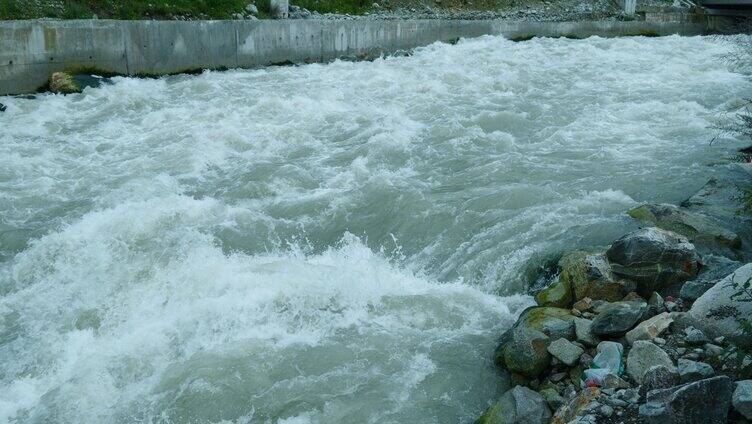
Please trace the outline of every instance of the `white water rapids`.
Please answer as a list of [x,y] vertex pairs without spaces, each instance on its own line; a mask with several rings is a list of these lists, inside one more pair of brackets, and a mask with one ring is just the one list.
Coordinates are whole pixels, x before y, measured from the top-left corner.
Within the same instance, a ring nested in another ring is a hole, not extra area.
[[752,94],[752,83],[720,59],[734,39],[672,36],[661,38],[536,39],[518,43],[491,36],[422,48],[410,57],[223,72],[148,80],[115,77],[115,84],[68,96],[44,94],[34,100],[0,97],[9,109],[0,115],[0,423],[470,423],[504,388],[490,358],[498,337],[530,299],[521,295],[543,265],[567,249],[603,246],[635,226],[623,213],[639,201],[679,202],[707,181],[709,165],[742,144],[724,135],[710,146],[715,124]]

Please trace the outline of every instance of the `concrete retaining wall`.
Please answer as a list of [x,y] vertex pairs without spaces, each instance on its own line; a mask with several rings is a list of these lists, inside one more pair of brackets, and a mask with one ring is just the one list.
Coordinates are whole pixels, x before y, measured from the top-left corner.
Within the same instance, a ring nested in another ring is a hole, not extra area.
[[618,36],[646,34],[661,35],[675,34],[692,35],[705,33],[707,25],[698,23],[629,21],[625,22],[517,22],[482,20],[358,20],[198,21],[121,21],[99,20],[59,21],[0,21],[0,95],[28,93],[40,89],[54,71],[96,69],[103,72],[127,75],[159,75],[203,69],[246,68],[281,63],[322,62],[345,56],[354,57],[382,52],[387,53],[430,44],[437,41],[448,41],[490,34],[514,38],[537,36],[559,37]]

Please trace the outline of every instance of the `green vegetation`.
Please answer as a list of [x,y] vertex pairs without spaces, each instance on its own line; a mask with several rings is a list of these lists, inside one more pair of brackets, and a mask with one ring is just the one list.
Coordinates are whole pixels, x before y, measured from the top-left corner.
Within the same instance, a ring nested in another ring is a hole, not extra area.
[[357,15],[362,14],[368,10],[373,3],[373,0],[297,0],[290,3],[312,11],[315,11],[321,13],[343,13]]
[[[128,0],[115,2],[108,0],[42,0],[37,2],[26,0],[0,0],[0,20],[12,20],[46,18],[69,19],[89,19],[95,16],[101,19],[119,19],[123,20],[146,19],[231,19],[238,14],[243,14],[246,6],[254,1],[248,0]],[[296,0],[291,3],[309,10],[324,13],[337,13],[362,14],[371,7],[373,0]],[[257,17],[266,19],[269,15],[269,0],[255,0],[259,12]]]
[[[26,0],[0,0],[0,20],[47,18],[74,19],[87,19],[96,16],[102,19],[178,19],[182,18],[191,19],[231,19],[234,14],[243,12],[249,0],[130,0],[122,1],[100,0],[44,0],[37,2]],[[259,3],[260,13],[262,8]]]

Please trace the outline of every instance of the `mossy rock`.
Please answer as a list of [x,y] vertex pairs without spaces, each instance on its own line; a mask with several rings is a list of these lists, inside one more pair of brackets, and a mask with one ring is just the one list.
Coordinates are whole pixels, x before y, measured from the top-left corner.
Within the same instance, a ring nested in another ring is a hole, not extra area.
[[517,386],[504,393],[498,401],[493,405],[489,407],[479,419],[474,422],[477,424],[548,424],[551,418],[551,413],[545,399],[538,393],[522,386]]
[[600,390],[597,388],[585,388],[575,397],[570,400],[566,405],[562,407],[556,412],[551,421],[551,424],[566,424],[580,416],[585,408],[600,395]]
[[538,307],[530,307],[522,313],[513,327],[504,334],[494,355],[494,362],[505,369],[529,379],[537,378],[550,364],[550,354],[547,349],[551,341],[563,337],[571,340],[575,338],[574,327],[574,318],[568,309],[552,307]]
[[473,424],[503,424],[498,419],[502,414],[502,409],[503,407],[500,402],[497,402],[492,405],[486,409],[486,410]]
[[80,93],[82,91],[80,87],[75,83],[72,76],[67,73],[63,72],[56,72],[51,75],[50,80],[49,86],[51,91],[55,93],[66,94]]
[[527,309],[521,314],[517,325],[521,325],[527,328],[539,331],[553,339],[564,338],[569,340],[573,340],[575,336],[574,329],[574,317],[569,309],[553,307],[532,307]]
[[715,244],[733,249],[741,248],[741,238],[734,232],[722,227],[704,215],[688,211],[683,208],[668,204],[644,204],[627,211],[630,217],[652,224],[659,228],[683,235],[695,243],[706,244]]
[[513,338],[505,345],[503,355],[504,365],[509,371],[520,374],[528,378],[532,379],[536,378],[547,369],[550,363],[550,355],[547,349],[550,342],[550,338],[541,332],[536,330],[521,327],[514,330]]
[[549,306],[561,308],[568,308],[571,306],[573,299],[571,287],[569,286],[568,282],[562,282],[559,278],[549,286],[538,293],[535,297],[536,302],[541,306]]
[[587,297],[593,300],[604,300],[610,302],[618,301],[635,288],[635,284],[627,280],[615,278],[608,262],[603,254],[592,254],[582,251],[576,251],[564,256],[559,263],[561,271],[559,279],[562,284],[571,288],[572,303]]

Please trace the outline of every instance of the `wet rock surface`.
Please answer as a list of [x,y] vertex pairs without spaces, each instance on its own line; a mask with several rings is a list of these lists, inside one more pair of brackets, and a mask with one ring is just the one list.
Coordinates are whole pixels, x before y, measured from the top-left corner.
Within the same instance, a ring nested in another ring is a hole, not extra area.
[[733,381],[724,375],[669,388],[650,391],[647,395],[647,402],[639,407],[640,416],[649,424],[708,423],[725,423],[727,418],[734,386]]
[[611,263],[614,273],[637,283],[637,292],[648,297],[652,292],[661,290],[677,283],[688,280],[696,276],[699,270],[700,258],[693,245],[688,239],[675,233],[657,228],[645,228],[628,234],[614,242],[606,252],[606,256]]
[[[665,205],[643,205],[632,210],[631,215],[655,226],[634,231],[617,240],[603,253],[571,252],[559,261],[560,274],[535,298],[541,306],[531,308],[521,315],[517,324],[545,338],[545,348],[539,348],[539,358],[533,362],[531,354],[517,362],[536,363],[535,373],[521,373],[515,383],[537,389],[553,412],[551,423],[711,423],[742,422],[752,416],[752,380],[733,382],[745,363],[752,366],[752,356],[737,347],[749,345],[739,323],[740,318],[752,315],[752,295],[741,299],[739,292],[752,294],[752,264],[744,265],[737,260],[745,255],[737,249],[743,237],[721,227],[711,218],[702,215],[697,208],[704,196],[694,197],[690,208]],[[698,250],[693,243],[717,246],[712,249]],[[515,345],[512,338],[505,341],[509,352]]]
[[522,386],[517,386],[503,394],[498,402],[490,407],[476,422],[478,424],[546,424],[550,421],[551,413],[548,407],[547,402],[539,393]]

